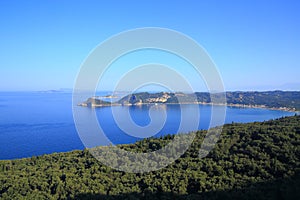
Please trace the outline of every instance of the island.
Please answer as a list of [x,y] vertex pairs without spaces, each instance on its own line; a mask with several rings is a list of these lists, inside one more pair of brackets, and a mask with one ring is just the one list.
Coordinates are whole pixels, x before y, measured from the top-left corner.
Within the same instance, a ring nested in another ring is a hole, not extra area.
[[[214,103],[212,102],[210,93],[206,92],[197,92],[190,94],[189,93],[177,92],[173,93],[169,92],[160,92],[156,93],[142,92],[127,95],[123,97],[118,100],[110,102],[102,100],[96,97],[92,97],[88,99],[84,102],[80,103],[79,106],[96,107],[109,106],[129,106],[133,105],[154,104],[204,104],[225,105],[224,103]],[[226,102],[226,106],[242,107],[257,108],[264,108],[277,110],[292,111],[300,111],[300,91],[283,91],[277,90],[275,91],[265,91],[261,92],[255,91],[245,91],[226,92]]]

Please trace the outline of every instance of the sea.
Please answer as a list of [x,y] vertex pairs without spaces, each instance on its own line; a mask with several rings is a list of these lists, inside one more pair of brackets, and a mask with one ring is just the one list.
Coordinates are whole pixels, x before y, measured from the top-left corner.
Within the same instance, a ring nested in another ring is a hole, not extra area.
[[[84,142],[81,140],[84,136],[82,132],[79,133],[74,122],[72,107],[72,93],[68,91],[43,91],[39,92],[0,92],[0,160],[24,158],[57,152],[65,152],[73,150],[81,150],[85,148]],[[133,134],[129,134],[131,123],[136,124],[139,128],[147,127],[150,123],[156,131],[151,137],[159,137],[168,134],[176,134],[182,124],[182,113],[190,113],[192,117],[195,110],[199,110],[199,121],[196,128],[188,123],[194,123],[194,118],[189,119],[180,130],[189,131],[208,129],[211,121],[211,105],[158,105],[157,109],[151,105],[143,105],[141,106],[118,106],[113,108],[109,107],[92,108],[84,107],[79,108],[83,114],[85,120],[89,120],[95,113],[99,125],[112,145],[133,143],[150,135],[143,135],[143,131]],[[281,117],[294,115],[296,113],[284,111],[255,108],[227,107],[226,112],[225,123],[240,122],[242,123],[260,121],[264,121]],[[125,116],[118,118],[130,120],[121,120],[125,128],[120,128],[120,124],[116,122],[115,116]],[[81,128],[86,126],[86,131],[90,128],[88,124],[81,123]],[[165,116],[163,123],[155,118]],[[110,92],[101,92],[96,95],[106,95]]]

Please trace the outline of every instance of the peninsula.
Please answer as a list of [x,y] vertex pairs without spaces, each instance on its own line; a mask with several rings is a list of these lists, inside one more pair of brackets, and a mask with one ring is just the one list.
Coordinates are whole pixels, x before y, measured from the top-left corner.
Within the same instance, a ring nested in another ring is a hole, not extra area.
[[[92,97],[88,99],[84,102],[80,103],[79,106],[96,107],[109,106],[128,106],[132,105],[155,104],[179,104],[179,98],[181,104],[212,104],[210,93],[206,92],[198,92],[191,94],[179,92],[172,93],[170,92],[163,92],[155,93],[141,92],[127,95],[123,97],[118,100],[110,102],[102,100],[96,97]],[[300,91],[281,91],[268,91],[260,92],[254,91],[244,92],[240,91],[232,92],[226,92],[226,98],[227,106],[244,107],[266,108],[271,109],[290,111],[300,111]],[[226,105],[221,103],[217,105]]]

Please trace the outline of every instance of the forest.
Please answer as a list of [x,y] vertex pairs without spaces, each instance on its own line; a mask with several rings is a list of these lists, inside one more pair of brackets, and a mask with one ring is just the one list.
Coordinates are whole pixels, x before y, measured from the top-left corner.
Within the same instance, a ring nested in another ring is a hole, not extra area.
[[[243,124],[235,123],[224,125],[221,137],[212,151],[204,158],[199,158],[198,153],[204,137],[207,131],[203,130],[197,131],[195,139],[186,153],[168,167],[155,171],[144,173],[128,173],[112,169],[102,164],[93,157],[87,149],[63,153],[58,153],[21,159],[0,161],[0,199],[149,199],[153,200],[158,199],[300,199],[300,116],[290,116],[263,122],[256,122]],[[121,145],[120,147],[131,151],[144,152],[155,151],[170,142],[174,136],[169,135],[159,138],[148,138],[132,144]]]

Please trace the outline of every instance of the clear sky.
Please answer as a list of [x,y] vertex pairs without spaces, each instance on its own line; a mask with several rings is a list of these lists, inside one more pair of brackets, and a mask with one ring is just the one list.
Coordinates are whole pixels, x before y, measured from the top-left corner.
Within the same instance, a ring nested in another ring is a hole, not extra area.
[[223,78],[226,90],[271,90],[275,89],[300,90],[300,1],[282,0],[229,0],[225,1],[175,0],[166,1],[158,0],[104,0],[100,1],[54,0],[29,0],[23,1],[1,0],[0,8],[0,90],[44,90],[66,88],[72,88],[81,64],[93,48],[110,36],[129,29],[144,27],[162,27],[176,30],[190,36],[205,48],[216,64]]

